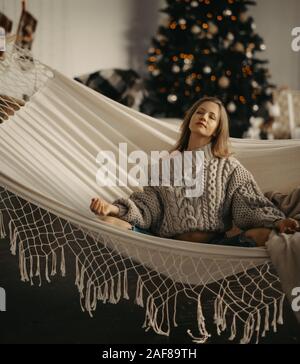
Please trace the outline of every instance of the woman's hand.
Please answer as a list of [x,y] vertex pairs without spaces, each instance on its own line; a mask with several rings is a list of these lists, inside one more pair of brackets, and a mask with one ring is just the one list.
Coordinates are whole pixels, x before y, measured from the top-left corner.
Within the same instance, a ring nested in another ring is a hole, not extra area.
[[296,219],[288,218],[286,219],[284,219],[276,221],[275,226],[276,230],[280,233],[293,234],[298,231],[300,231],[299,224]]
[[102,216],[109,216],[109,215],[113,216],[117,216],[119,212],[119,211],[118,207],[113,205],[109,203],[103,199],[99,198],[93,198],[91,201],[90,207],[91,211],[97,215]]

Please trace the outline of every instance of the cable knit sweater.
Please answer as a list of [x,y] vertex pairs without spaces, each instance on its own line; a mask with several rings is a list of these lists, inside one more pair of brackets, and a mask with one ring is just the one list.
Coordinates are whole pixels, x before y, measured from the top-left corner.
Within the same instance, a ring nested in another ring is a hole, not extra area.
[[133,225],[143,229],[148,229],[156,235],[163,237],[170,237],[187,232],[199,231],[206,232],[224,232],[232,228],[232,221],[238,227],[245,230],[255,227],[272,227],[275,221],[285,218],[284,214],[276,208],[274,204],[264,196],[250,172],[234,157],[222,158],[217,158],[212,155],[211,144],[197,150],[204,150],[204,193],[199,197],[186,197],[186,186],[176,186],[166,187],[162,186],[154,187],[150,186],[144,187],[143,192],[135,192],[127,199],[121,198],[112,203],[120,208],[119,217]]

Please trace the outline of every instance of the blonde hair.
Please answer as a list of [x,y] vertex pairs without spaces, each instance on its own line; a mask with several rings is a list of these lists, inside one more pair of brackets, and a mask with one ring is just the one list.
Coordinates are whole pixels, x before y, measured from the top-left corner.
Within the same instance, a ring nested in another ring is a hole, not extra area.
[[181,126],[181,133],[179,139],[176,144],[172,151],[176,151],[177,150],[181,152],[187,150],[191,133],[189,126],[192,117],[200,105],[206,102],[212,102],[218,105],[220,110],[220,117],[219,124],[214,137],[212,139],[212,152],[215,157],[222,158],[226,158],[232,155],[230,149],[229,122],[227,112],[222,102],[218,98],[212,97],[204,97],[196,102],[186,113],[183,122]]

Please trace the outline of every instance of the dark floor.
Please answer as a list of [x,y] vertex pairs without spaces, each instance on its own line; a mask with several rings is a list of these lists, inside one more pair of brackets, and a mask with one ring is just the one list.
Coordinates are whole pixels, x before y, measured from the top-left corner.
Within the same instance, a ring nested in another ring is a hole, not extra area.
[[[192,342],[186,333],[189,319],[188,314],[181,319],[182,323],[181,327],[173,330],[170,337],[159,336],[152,331],[146,332],[142,327],[144,320],[144,310],[131,302],[123,301],[117,305],[99,303],[94,318],[90,318],[88,314],[81,311],[77,288],[74,284],[73,264],[72,259],[67,257],[67,276],[63,278],[59,276],[53,279],[51,284],[43,283],[42,287],[34,286],[20,281],[17,257],[10,255],[8,240],[0,240],[0,286],[6,290],[7,306],[7,312],[0,312],[0,344],[7,343],[82,343],[105,344],[186,344]],[[295,319],[286,303],[285,314],[285,325],[279,328],[278,334],[271,334],[261,343],[289,343],[293,344],[300,343],[300,331]],[[219,337],[215,334],[209,343],[228,343],[226,335]]]

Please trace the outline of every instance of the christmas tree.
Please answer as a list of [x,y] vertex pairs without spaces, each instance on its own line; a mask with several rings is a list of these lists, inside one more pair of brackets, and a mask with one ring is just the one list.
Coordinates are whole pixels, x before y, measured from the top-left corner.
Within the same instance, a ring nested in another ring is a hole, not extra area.
[[149,73],[146,83],[147,95],[141,107],[142,111],[153,116],[182,118],[187,109],[196,101],[203,96],[217,96],[224,102],[230,117],[230,129],[232,137],[241,137],[249,127],[251,118],[262,118],[268,124],[271,119],[269,110],[272,102],[272,93],[274,86],[269,83],[270,75],[265,65],[269,62],[256,58],[256,54],[267,49],[262,39],[256,32],[256,26],[252,17],[248,15],[248,9],[250,5],[255,5],[256,1],[236,0],[167,0],[167,7],[161,11],[167,15],[160,26],[149,50],[147,61]]

